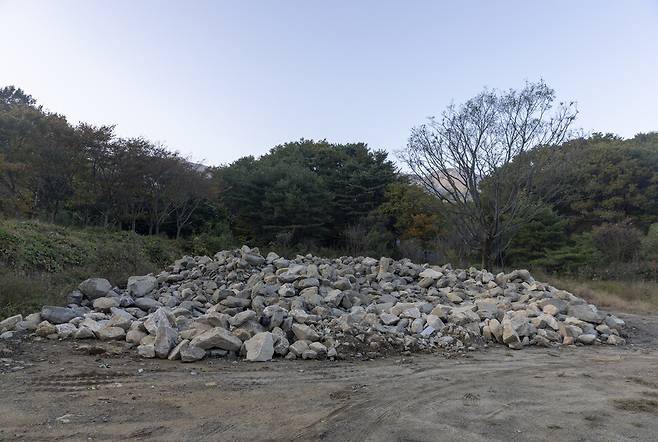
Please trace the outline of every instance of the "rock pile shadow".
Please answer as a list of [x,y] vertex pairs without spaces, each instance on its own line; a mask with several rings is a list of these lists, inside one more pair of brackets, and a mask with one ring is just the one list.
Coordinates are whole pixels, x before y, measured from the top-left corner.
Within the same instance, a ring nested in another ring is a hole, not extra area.
[[403,351],[445,352],[471,350],[490,343],[499,343],[516,350],[533,345],[549,347],[564,345],[623,344],[623,320],[605,313],[573,294],[534,280],[526,269],[494,275],[488,271],[416,264],[407,259],[396,261],[389,258],[351,257],[328,259],[309,255],[286,259],[271,252],[264,258],[257,248],[244,247],[236,250],[218,252],[215,256],[183,257],[158,275],[132,276],[124,289],[115,288],[104,278],[92,278],[84,281],[68,297],[68,306],[44,306],[41,311],[24,317],[17,315],[0,322],[0,338],[9,338],[21,333],[52,339],[97,339],[107,341],[124,341],[144,358],[164,358],[188,362],[210,357],[243,357],[250,361],[266,361],[276,357],[311,359],[350,357],[372,357]]

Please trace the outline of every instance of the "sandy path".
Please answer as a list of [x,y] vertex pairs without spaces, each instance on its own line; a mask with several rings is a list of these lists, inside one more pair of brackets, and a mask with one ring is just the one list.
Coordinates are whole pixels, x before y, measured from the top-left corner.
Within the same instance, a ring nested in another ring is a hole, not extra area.
[[[630,345],[618,348],[603,346],[584,348],[508,350],[498,346],[457,359],[428,355],[360,362],[279,361],[259,364],[213,360],[192,364],[138,359],[130,353],[114,356],[73,352],[74,342],[24,342],[11,357],[15,360],[0,368],[0,440],[248,440],[460,441],[485,440],[564,440],[583,441],[658,440],[658,317],[627,317],[635,337]],[[23,362],[23,370],[10,370]]]

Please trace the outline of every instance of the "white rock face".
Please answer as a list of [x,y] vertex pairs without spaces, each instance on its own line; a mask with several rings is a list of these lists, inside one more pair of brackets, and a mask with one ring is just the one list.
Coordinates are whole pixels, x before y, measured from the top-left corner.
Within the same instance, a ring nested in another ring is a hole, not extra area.
[[245,346],[247,351],[246,359],[253,362],[262,362],[271,360],[274,354],[274,341],[271,332],[262,332],[257,334],[245,342]]

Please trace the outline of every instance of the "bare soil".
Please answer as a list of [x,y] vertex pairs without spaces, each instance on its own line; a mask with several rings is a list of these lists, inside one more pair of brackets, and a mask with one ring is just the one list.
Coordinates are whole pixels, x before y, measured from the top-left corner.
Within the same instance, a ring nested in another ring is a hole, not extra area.
[[228,441],[232,440],[447,441],[526,441],[549,440],[588,441],[658,440],[658,316],[625,315],[630,335],[629,344],[622,347],[601,346],[554,349],[529,348],[516,352],[497,345],[453,359],[438,355],[418,355],[362,361],[276,361],[268,363],[252,363],[214,359],[192,364],[138,358],[131,352],[103,345],[110,353],[92,354],[102,350],[95,344],[80,351],[80,343],[23,340],[6,344],[0,355],[0,401],[0,440],[146,440],[169,441],[194,440]]

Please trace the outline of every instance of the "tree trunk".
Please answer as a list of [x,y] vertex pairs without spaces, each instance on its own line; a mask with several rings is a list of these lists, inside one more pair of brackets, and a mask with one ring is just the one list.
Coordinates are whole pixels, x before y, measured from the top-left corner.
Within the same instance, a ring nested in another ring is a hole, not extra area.
[[490,252],[490,242],[488,237],[484,238],[481,242],[481,268],[486,270],[489,266]]

